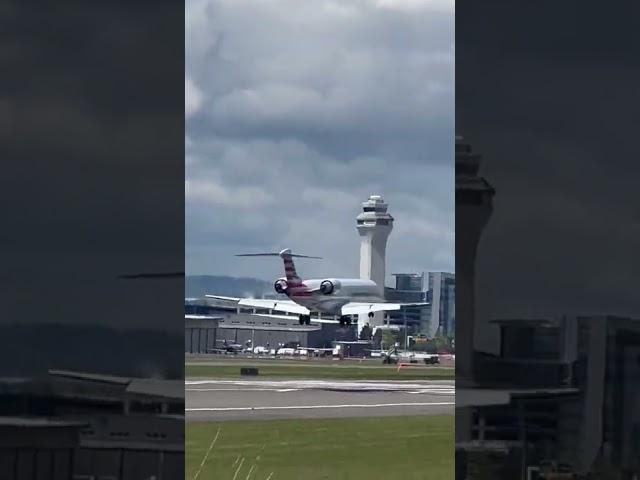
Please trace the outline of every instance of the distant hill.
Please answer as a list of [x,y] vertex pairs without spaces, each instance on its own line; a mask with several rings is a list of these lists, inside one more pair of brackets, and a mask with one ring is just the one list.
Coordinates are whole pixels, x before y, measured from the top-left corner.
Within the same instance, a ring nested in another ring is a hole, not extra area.
[[8,325],[0,326],[0,376],[30,376],[46,374],[49,369],[65,369],[123,376],[182,379],[184,372],[184,334],[173,334],[152,330],[119,330],[98,326],[82,326],[58,324],[37,324],[35,325]]
[[273,287],[272,283],[253,278],[239,278],[224,276],[203,275],[199,276],[193,276],[187,275],[185,279],[185,297],[195,298],[202,297],[206,294],[216,294],[226,296],[234,296],[238,297],[243,296],[261,297],[265,293],[273,293]]

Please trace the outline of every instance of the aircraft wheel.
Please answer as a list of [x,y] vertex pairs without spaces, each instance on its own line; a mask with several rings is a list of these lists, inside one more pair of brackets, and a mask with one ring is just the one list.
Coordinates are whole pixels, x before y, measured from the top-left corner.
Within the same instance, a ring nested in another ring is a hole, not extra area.
[[311,323],[311,321],[310,316],[306,316],[306,325],[310,325]]
[[374,316],[374,312],[369,312],[368,315],[369,319],[372,319]]
[[300,315],[299,318],[299,323],[300,325],[304,325],[306,320],[304,315]]

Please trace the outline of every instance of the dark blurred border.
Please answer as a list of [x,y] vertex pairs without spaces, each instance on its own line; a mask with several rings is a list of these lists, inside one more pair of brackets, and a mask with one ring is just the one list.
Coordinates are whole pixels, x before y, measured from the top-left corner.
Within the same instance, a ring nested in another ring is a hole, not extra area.
[[180,2],[80,2],[43,4],[28,2],[4,2],[0,7],[0,150],[3,162],[0,187],[3,221],[0,236],[0,477],[4,479],[138,478],[182,478],[184,465],[183,312],[184,272],[184,4]]
[[456,4],[456,188],[457,339],[456,434],[457,479],[631,478],[640,476],[640,299],[636,289],[640,281],[640,221],[637,143],[640,72],[639,7],[635,2],[517,2],[502,0],[478,2],[464,0]]

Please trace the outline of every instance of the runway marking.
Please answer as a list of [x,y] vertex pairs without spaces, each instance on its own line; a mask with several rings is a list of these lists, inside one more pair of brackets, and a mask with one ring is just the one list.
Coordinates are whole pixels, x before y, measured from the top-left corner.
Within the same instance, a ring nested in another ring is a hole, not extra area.
[[272,477],[274,473],[275,472],[271,472],[267,478],[266,480],[270,480]]
[[[447,388],[436,388],[430,389],[408,390],[401,389],[397,390],[364,388],[366,389],[354,389],[346,390],[331,388],[327,388],[326,391],[342,391],[365,392],[403,392],[413,394],[438,394],[455,395],[455,389]],[[282,393],[295,392],[305,390],[304,388],[234,388],[219,388],[193,389],[186,388],[185,392],[268,392],[273,392]]]
[[210,445],[201,463],[199,468],[193,478],[193,480],[197,480],[198,477],[202,470],[204,465],[206,462],[211,451],[219,436],[222,427],[218,427],[218,429],[215,436]]
[[289,392],[298,391],[301,389],[295,388],[282,389],[272,388],[214,388],[196,389],[192,389],[186,388],[185,391],[194,392],[210,392],[214,391],[219,392],[230,392],[253,391],[281,392]]
[[420,394],[436,394],[455,395],[455,385],[438,381],[417,382],[393,381],[382,382],[378,381],[339,381],[309,380],[282,380],[278,381],[268,380],[199,380],[199,381],[185,381],[185,390],[189,392],[215,392],[251,391],[278,392],[284,393],[305,390],[344,391],[363,392],[402,392]]
[[227,411],[247,411],[282,410],[305,409],[321,409],[344,408],[372,408],[414,406],[448,406],[455,405],[455,402],[409,402],[407,403],[364,404],[349,404],[327,405],[311,405],[289,406],[267,406],[245,407],[208,407],[184,408],[187,412],[210,411],[218,411],[222,412]]
[[243,457],[240,462],[236,471],[233,477],[233,480],[236,480],[238,474],[243,464],[245,459]]
[[240,460],[241,456],[239,453],[235,460],[233,464],[232,463],[232,468],[235,467],[239,460]]

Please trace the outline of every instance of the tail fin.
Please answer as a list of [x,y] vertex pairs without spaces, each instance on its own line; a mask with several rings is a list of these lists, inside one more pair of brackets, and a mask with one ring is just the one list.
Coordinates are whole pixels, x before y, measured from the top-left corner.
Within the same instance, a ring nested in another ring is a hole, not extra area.
[[283,260],[287,282],[290,286],[299,286],[302,282],[296,271],[295,266],[293,259],[293,255],[290,249],[285,249],[280,252],[279,255]]
[[301,279],[297,274],[293,260],[293,258],[300,258],[321,259],[321,257],[307,256],[305,255],[293,254],[290,249],[285,249],[277,253],[267,253],[245,254],[235,255],[245,257],[270,256],[278,256],[282,258],[284,262],[285,274],[288,284],[293,286],[301,284]]

